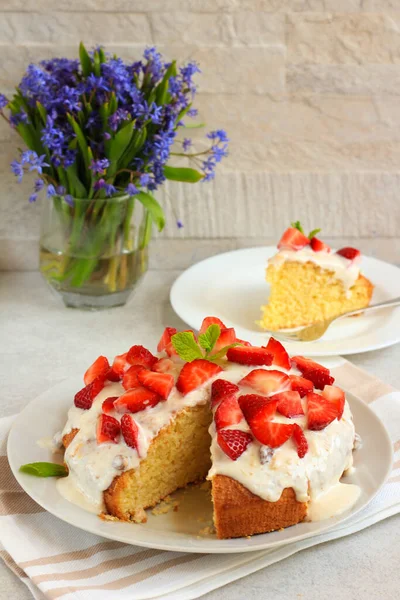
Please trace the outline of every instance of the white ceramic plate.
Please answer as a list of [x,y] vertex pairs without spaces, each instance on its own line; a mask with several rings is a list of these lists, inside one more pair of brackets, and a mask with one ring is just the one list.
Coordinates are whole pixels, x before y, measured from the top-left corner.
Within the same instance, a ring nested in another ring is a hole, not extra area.
[[[243,249],[220,254],[193,265],[177,278],[171,289],[170,297],[172,306],[177,314],[194,329],[199,329],[203,318],[208,315],[219,316],[227,326],[234,327],[239,338],[247,340],[256,345],[265,345],[271,334],[261,331],[255,323],[260,317],[260,307],[267,302],[270,287],[265,281],[265,270],[268,259],[276,253],[276,248],[271,246]],[[383,309],[366,315],[341,320],[331,326],[323,338],[314,342],[284,342],[289,354],[303,354],[309,356],[328,356],[354,354],[378,349],[392,345],[400,341],[400,307]],[[362,272],[375,285],[372,304],[400,296],[400,268],[376,259],[363,256],[362,265]]]
[[67,381],[32,401],[17,418],[11,430],[8,441],[8,458],[15,477],[26,492],[40,505],[54,515],[70,524],[103,537],[141,546],[174,551],[210,553],[232,553],[259,550],[317,535],[355,514],[369,502],[384,483],[391,469],[392,455],[391,443],[384,427],[378,418],[360,399],[349,398],[357,430],[365,442],[363,447],[354,454],[356,470],[352,476],[343,478],[345,482],[359,484],[362,492],[356,504],[348,511],[336,517],[324,521],[299,524],[281,531],[254,536],[250,539],[217,540],[213,535],[199,534],[200,530],[211,524],[211,502],[205,492],[198,488],[193,488],[190,492],[178,493],[181,503],[178,511],[156,516],[150,513],[147,524],[134,524],[118,522],[106,522],[67,501],[58,493],[55,479],[36,478],[19,472],[20,465],[38,461],[55,461],[50,451],[38,446],[37,439],[51,437],[64,426],[73,395],[80,384],[75,381]]

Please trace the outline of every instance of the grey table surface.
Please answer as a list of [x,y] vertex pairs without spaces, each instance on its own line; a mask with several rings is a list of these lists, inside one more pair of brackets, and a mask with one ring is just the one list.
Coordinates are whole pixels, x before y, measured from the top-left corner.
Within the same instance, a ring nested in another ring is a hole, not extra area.
[[[19,411],[33,398],[66,378],[81,376],[83,366],[88,364],[100,354],[112,356],[133,343],[154,346],[164,325],[181,327],[185,324],[175,315],[169,303],[169,289],[180,270],[153,270],[148,273],[135,295],[127,306],[99,313],[81,312],[64,308],[58,299],[52,296],[37,272],[0,273],[0,327],[1,355],[0,372],[3,392],[0,398],[0,416],[10,415]],[[395,516],[357,534],[304,551],[270,567],[203,596],[206,600],[267,598],[271,600],[322,600],[334,597],[338,600],[366,600],[374,598],[398,599],[400,595],[400,516]],[[348,357],[352,362],[374,374],[395,387],[400,388],[400,344],[394,347]],[[23,600],[31,598],[30,591],[0,562],[0,599]]]

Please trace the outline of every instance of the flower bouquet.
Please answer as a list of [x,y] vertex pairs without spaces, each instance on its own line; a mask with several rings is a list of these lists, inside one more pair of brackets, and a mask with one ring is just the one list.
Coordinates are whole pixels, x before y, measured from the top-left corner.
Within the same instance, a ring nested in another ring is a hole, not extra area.
[[[191,140],[186,137],[179,139],[178,134],[184,128],[191,128],[187,120],[198,113],[192,105],[196,90],[192,77],[200,70],[194,61],[178,68],[175,60],[166,64],[155,48],[146,49],[142,61],[129,63],[98,48],[89,53],[80,43],[79,60],[56,58],[29,65],[11,101],[0,94],[0,113],[20,135],[28,148],[10,166],[20,182],[27,171],[34,171],[38,174],[30,200],[34,202],[42,188],[47,189],[43,212],[40,249],[40,268],[47,281],[60,292],[66,305],[93,308],[106,307],[123,304],[147,268],[147,251],[153,224],[161,231],[165,222],[164,211],[152,193],[167,179],[192,183],[213,179],[216,165],[227,153],[227,137],[223,129],[207,133],[210,145],[200,152],[191,151]],[[167,163],[172,155],[189,157],[196,168],[171,166]],[[174,142],[179,151],[172,152]]]

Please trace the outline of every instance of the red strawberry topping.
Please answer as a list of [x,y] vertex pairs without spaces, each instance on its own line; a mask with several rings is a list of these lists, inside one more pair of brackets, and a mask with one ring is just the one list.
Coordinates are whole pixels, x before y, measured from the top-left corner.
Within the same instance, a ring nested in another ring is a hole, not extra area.
[[323,429],[338,417],[338,410],[335,404],[321,395],[314,393],[307,394],[308,416],[308,429],[317,431]]
[[97,442],[98,444],[105,443],[118,443],[121,427],[120,429],[120,424],[117,419],[106,414],[101,414],[98,418],[96,432]]
[[255,369],[240,381],[239,384],[248,386],[260,393],[265,394],[269,394],[290,389],[290,381],[288,375],[278,370],[273,370]]
[[121,428],[122,434],[126,444],[130,447],[136,448],[140,457],[138,442],[139,436],[139,430],[137,425],[132,415],[124,414],[121,419]]
[[252,427],[252,432],[259,442],[272,448],[278,447],[282,445],[292,436],[294,425],[292,424],[286,424],[270,421],[266,421],[255,428]]
[[117,355],[115,358],[112,367],[112,371],[119,375],[121,379],[125,371],[129,368],[129,364],[126,359],[127,359],[127,354],[129,353],[123,353],[125,354]]
[[235,396],[239,390],[238,386],[228,381],[221,379],[217,379],[212,383],[211,390],[211,407],[215,406],[221,399],[231,396]]
[[236,343],[238,343],[243,346],[250,347],[253,345],[249,342],[238,338],[235,339]]
[[274,395],[269,398],[278,400],[277,411],[281,414],[289,418],[297,417],[298,416],[304,415],[304,413],[301,401],[300,394],[296,391],[286,391]]
[[219,430],[225,427],[237,424],[243,419],[243,414],[239,406],[237,399],[233,396],[229,396],[222,400],[217,409],[214,417],[216,429]]
[[335,379],[330,375],[329,371],[318,369],[311,369],[303,372],[305,378],[309,380],[313,383],[315,388],[322,390],[324,389],[325,385],[332,385]]
[[304,374],[304,371],[306,371],[314,369],[326,371],[329,374],[329,369],[323,366],[318,363],[306,358],[302,356],[293,356],[292,359],[298,369]]
[[339,421],[342,417],[343,413],[345,404],[345,394],[343,390],[336,386],[326,385],[323,390],[322,395],[330,401],[334,403],[337,409],[338,414],[337,417]]
[[318,252],[323,251],[327,252],[331,252],[331,249],[327,244],[315,237],[314,237],[310,240],[310,244],[313,251]]
[[236,334],[234,328],[226,328],[222,329],[219,337],[213,348],[212,352],[213,354],[225,347],[232,344],[236,342]]
[[110,397],[103,401],[102,406],[102,411],[105,413],[109,413],[113,411],[114,409],[114,401],[118,399],[118,396],[114,396],[116,397]]
[[241,364],[250,365],[271,365],[273,358],[272,354],[265,349],[261,347],[247,346],[235,346],[237,347],[230,348],[227,353],[227,357],[229,361]]
[[211,362],[204,359],[197,359],[193,361],[185,364],[181,371],[176,384],[177,389],[183,394],[185,395],[198,387],[215,375],[222,371],[221,367]]
[[140,371],[147,370],[143,366],[139,365],[133,365],[123,374],[122,384],[125,390],[128,390],[134,388],[139,387],[141,384],[138,378],[138,374]]
[[218,432],[217,441],[220,447],[223,451],[231,460],[236,461],[243,453],[252,440],[251,434],[240,430],[222,430]]
[[298,424],[293,424],[293,439],[297,447],[297,451],[299,458],[303,458],[308,450],[308,443],[304,433],[302,429]]
[[125,413],[129,412],[134,413],[138,412],[150,407],[157,405],[162,399],[159,395],[144,387],[137,387],[126,392],[117,399],[114,403],[115,410],[120,413]]
[[203,321],[199,331],[200,334],[205,333],[209,326],[213,324],[217,324],[220,328],[222,331],[222,329],[226,329],[226,326],[219,318],[215,317],[205,317]]
[[104,377],[98,377],[84,388],[77,393],[74,398],[74,404],[78,407],[86,410],[91,408],[94,399],[100,392],[104,387],[105,382]]
[[138,379],[141,384],[145,387],[149,389],[157,394],[162,398],[166,400],[168,397],[174,385],[174,378],[171,374],[163,373],[159,373],[142,369],[138,374]]
[[299,250],[308,245],[310,242],[309,238],[307,237],[296,228],[290,226],[284,233],[280,240],[278,244],[278,249],[284,249]]
[[277,340],[271,337],[265,349],[273,355],[273,359],[272,364],[283,368],[289,370],[291,367],[290,358],[283,345]]
[[165,350],[168,355],[177,354],[172,344],[171,337],[177,333],[177,328],[166,327],[160,340],[157,347],[157,352],[161,352]]
[[174,362],[171,359],[167,358],[161,358],[153,365],[152,370],[156,372],[163,373],[164,373],[168,372],[172,370],[174,366]]
[[275,415],[278,402],[278,400],[255,394],[247,394],[239,397],[238,402],[246,420],[250,426],[250,427],[257,422],[265,421],[270,419]]
[[86,370],[84,377],[84,382],[86,386],[91,383],[98,377],[105,377],[110,369],[110,366],[107,358],[103,356],[99,356],[90,367]]
[[350,247],[345,247],[335,252],[339,255],[342,256],[347,259],[353,261],[359,259],[361,256],[361,252],[358,250],[354,248]]
[[108,371],[106,378],[107,378],[107,380],[114,382],[119,382],[121,379],[120,375],[112,368]]
[[303,397],[308,393],[313,391],[314,387],[312,382],[300,376],[293,375],[289,375],[291,390],[299,392],[300,396]]
[[127,354],[126,360],[129,364],[134,365],[141,365],[146,368],[151,369],[158,360],[149,350],[140,345],[135,345],[130,348]]

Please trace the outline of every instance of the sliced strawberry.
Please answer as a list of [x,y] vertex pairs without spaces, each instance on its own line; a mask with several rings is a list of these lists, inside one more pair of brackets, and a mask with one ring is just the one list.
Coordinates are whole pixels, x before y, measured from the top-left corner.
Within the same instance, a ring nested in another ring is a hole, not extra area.
[[203,321],[199,331],[200,334],[205,333],[205,332],[208,328],[210,325],[215,324],[219,325],[220,329],[226,329],[226,326],[219,318],[215,317],[205,317]]
[[336,386],[326,385],[322,391],[322,395],[330,401],[334,403],[337,409],[337,417],[339,421],[342,417],[343,413],[345,404],[345,395],[344,391],[340,388]]
[[168,397],[174,385],[174,379],[173,375],[165,373],[159,373],[142,369],[138,374],[138,379],[141,384],[145,387],[149,389],[157,394],[162,398],[166,400]]
[[294,375],[289,375],[291,390],[299,392],[300,396],[303,397],[308,393],[313,391],[314,389],[313,383],[303,377]]
[[243,346],[250,347],[253,345],[249,342],[238,338],[236,338],[236,342]]
[[237,347],[230,348],[227,353],[227,357],[229,361],[241,364],[250,365],[265,365],[267,366],[272,364],[273,357],[271,353],[264,348],[260,347],[248,346],[235,346]]
[[231,460],[236,461],[241,456],[253,439],[250,433],[239,430],[234,430],[222,430],[218,432],[217,441],[220,447],[223,451]]
[[106,414],[100,414],[97,421],[96,435],[98,444],[105,443],[118,443],[121,429],[120,424],[117,419]]
[[297,447],[297,451],[299,458],[303,458],[308,450],[308,443],[304,433],[302,429],[298,424],[293,424],[293,439]]
[[325,371],[329,374],[329,369],[310,359],[306,358],[302,356],[292,356],[292,360],[297,368],[304,374],[304,371],[307,371],[313,369],[321,370]]
[[237,424],[243,419],[243,414],[239,406],[237,399],[233,396],[229,396],[222,400],[217,409],[214,418],[216,429],[219,430],[225,427]]
[[197,359],[193,361],[185,364],[181,371],[176,384],[177,389],[183,394],[185,395],[193,390],[197,388],[218,373],[222,371],[221,367],[211,362],[204,359]]
[[284,424],[268,420],[256,424],[256,426],[251,427],[253,434],[260,443],[273,448],[283,445],[293,434],[293,424]]
[[127,354],[127,362],[131,365],[141,365],[151,370],[152,366],[159,360],[148,350],[140,345],[135,345],[130,348]]
[[275,415],[278,402],[279,401],[256,394],[247,394],[239,397],[238,402],[245,418],[251,428],[253,424],[261,423],[263,421],[270,420]]
[[231,396],[235,396],[239,391],[239,387],[231,382],[221,379],[217,379],[212,383],[211,390],[211,406],[213,407],[223,398]]
[[100,392],[104,388],[105,382],[104,377],[98,377],[84,388],[77,393],[74,398],[74,404],[78,407],[86,410],[91,408],[94,399]]
[[121,379],[121,377],[112,367],[108,372],[106,376],[106,379],[113,382],[119,382]]
[[126,444],[132,448],[136,448],[140,457],[139,448],[139,431],[138,426],[132,415],[124,414],[121,419],[121,431]]
[[162,399],[159,395],[144,387],[137,387],[126,392],[117,399],[114,403],[115,410],[120,413],[124,413],[128,412],[135,413],[158,404]]
[[110,366],[107,358],[103,356],[99,356],[90,367],[86,370],[84,377],[84,382],[86,386],[91,383],[98,377],[105,377],[110,369]]
[[142,385],[138,379],[138,374],[140,371],[147,370],[143,366],[139,365],[133,365],[123,374],[122,384],[125,390],[133,389]]
[[333,421],[338,415],[338,407],[332,402],[319,394],[313,393],[307,394],[308,418],[308,429],[317,431],[323,429]]
[[177,328],[166,327],[160,340],[157,346],[157,352],[161,352],[165,350],[168,355],[177,354],[172,344],[171,337],[177,333]]
[[313,237],[310,241],[310,245],[313,251],[318,252],[323,251],[327,252],[331,252],[331,249],[327,244],[315,237]]
[[286,391],[274,395],[269,398],[278,400],[277,411],[281,414],[289,418],[297,417],[298,416],[304,415],[304,413],[301,401],[300,394],[296,391]]
[[260,393],[268,395],[280,391],[284,391],[290,389],[290,381],[288,375],[278,370],[272,370],[256,369],[252,371],[239,382],[239,385],[243,385],[248,386]]
[[153,365],[152,370],[153,371],[163,373],[169,372],[173,369],[174,365],[174,363],[171,359],[167,358],[161,358]]
[[288,370],[291,368],[291,364],[289,356],[283,345],[279,341],[272,337],[271,336],[266,347],[265,346],[266,350],[272,354],[273,358],[272,364],[283,368]]
[[112,367],[112,371],[119,375],[121,379],[125,371],[129,368],[129,364],[126,359],[127,359],[127,354],[129,353],[123,353],[125,354],[117,355],[115,358]]
[[236,342],[236,334],[234,328],[226,328],[222,329],[219,337],[213,348],[212,352],[215,353],[223,348]]
[[307,237],[296,228],[290,227],[284,232],[278,244],[278,249],[284,249],[299,250],[308,245],[310,242],[309,238]]
[[303,372],[304,377],[309,380],[313,383],[315,388],[323,390],[326,385],[333,385],[334,379],[329,372],[324,369],[310,369]]
[[361,252],[358,250],[354,248],[350,247],[344,247],[335,253],[349,260],[354,261],[359,261],[357,260],[361,258]]
[[103,401],[102,406],[102,411],[105,413],[109,413],[113,411],[114,409],[114,401],[118,399],[118,396],[114,396],[116,397],[110,397]]

